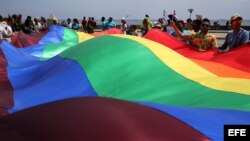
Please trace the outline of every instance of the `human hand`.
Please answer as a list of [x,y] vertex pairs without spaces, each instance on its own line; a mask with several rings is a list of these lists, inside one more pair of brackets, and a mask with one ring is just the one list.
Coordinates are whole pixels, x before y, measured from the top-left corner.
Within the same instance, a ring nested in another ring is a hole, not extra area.
[[171,20],[170,22],[170,26],[175,27],[176,26],[175,22]]

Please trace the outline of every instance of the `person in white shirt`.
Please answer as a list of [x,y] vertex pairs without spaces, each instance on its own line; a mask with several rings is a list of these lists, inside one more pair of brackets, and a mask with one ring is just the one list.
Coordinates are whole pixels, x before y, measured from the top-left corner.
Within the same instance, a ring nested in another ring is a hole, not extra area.
[[2,22],[3,32],[3,39],[4,39],[10,42],[13,35],[13,33],[12,28],[8,25],[6,21],[4,21]]
[[0,38],[2,41],[3,37],[3,33],[4,29],[2,25],[3,18],[0,14]]
[[0,23],[0,39],[3,39],[3,35],[4,29],[1,22]]
[[120,28],[124,34],[126,34],[128,29],[128,27],[126,23],[126,21],[124,17],[122,17],[121,22],[121,27]]
[[42,28],[42,26],[38,19],[39,18],[34,18],[34,24],[35,22],[34,27],[36,32],[39,32]]

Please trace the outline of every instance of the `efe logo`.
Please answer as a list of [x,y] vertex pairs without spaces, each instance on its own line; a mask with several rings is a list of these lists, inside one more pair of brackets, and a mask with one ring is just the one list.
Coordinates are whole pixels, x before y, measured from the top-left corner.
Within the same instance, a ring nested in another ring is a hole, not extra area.
[[250,141],[250,125],[224,125],[224,141]]

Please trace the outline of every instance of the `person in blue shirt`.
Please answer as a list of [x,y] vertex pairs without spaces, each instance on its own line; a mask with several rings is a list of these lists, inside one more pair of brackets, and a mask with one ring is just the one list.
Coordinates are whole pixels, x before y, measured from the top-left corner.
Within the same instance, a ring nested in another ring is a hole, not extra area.
[[105,17],[102,17],[101,20],[102,25],[102,29],[103,31],[106,30],[105,24],[106,25]]
[[105,27],[106,29],[115,28],[116,27],[116,23],[114,22],[112,17],[109,17],[108,21],[105,23]]
[[81,27],[79,23],[78,19],[74,18],[73,21],[72,25],[72,29],[77,30],[79,30]]
[[172,15],[168,15],[168,19],[169,17],[168,21],[167,19],[168,25],[166,28],[166,31],[171,35],[175,37],[178,37],[175,31],[171,25],[170,27],[170,23],[172,20],[175,24],[177,21],[176,17],[171,14]]
[[249,39],[249,32],[241,28],[242,21],[243,19],[240,15],[236,14],[230,18],[230,22],[232,30],[227,33],[226,38],[224,44],[220,47],[218,48],[220,52],[226,52],[232,49],[242,45],[248,43]]

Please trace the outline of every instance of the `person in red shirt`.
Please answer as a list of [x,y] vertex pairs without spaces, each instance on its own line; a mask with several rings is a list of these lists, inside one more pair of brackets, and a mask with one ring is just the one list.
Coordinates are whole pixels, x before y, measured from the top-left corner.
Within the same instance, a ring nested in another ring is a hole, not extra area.
[[86,28],[87,24],[86,17],[84,15],[82,22],[82,29],[85,33],[86,32]]

